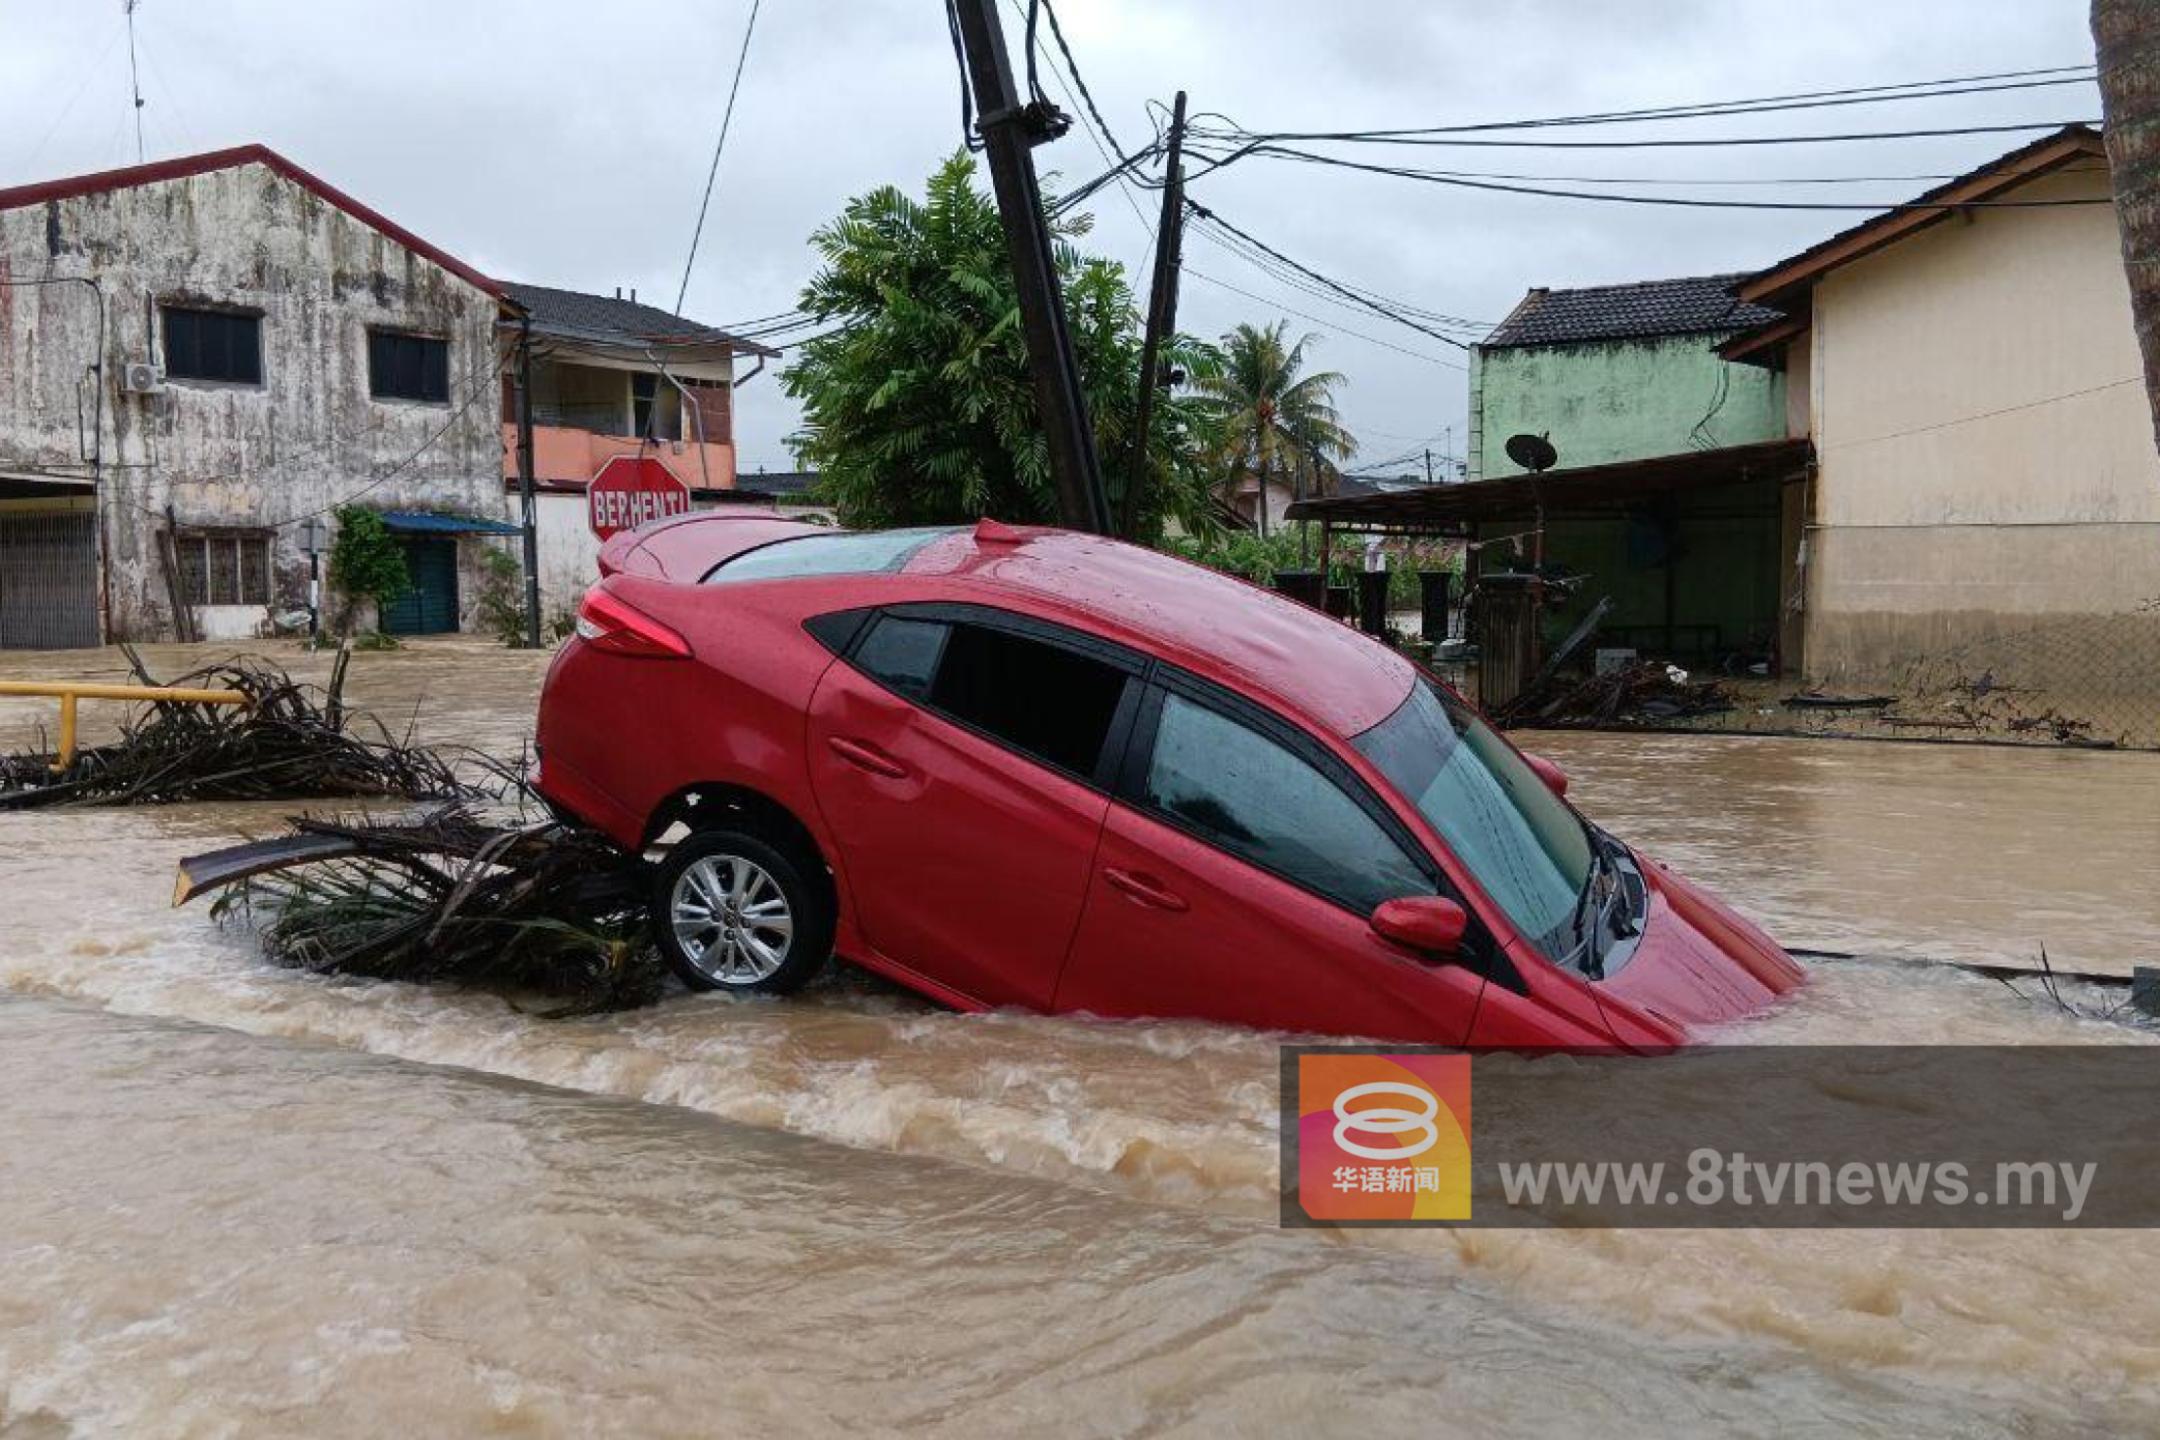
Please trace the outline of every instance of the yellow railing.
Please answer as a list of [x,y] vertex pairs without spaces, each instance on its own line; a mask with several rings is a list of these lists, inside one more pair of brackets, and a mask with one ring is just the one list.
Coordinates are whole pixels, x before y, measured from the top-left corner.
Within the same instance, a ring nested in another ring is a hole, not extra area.
[[72,763],[77,746],[77,708],[79,699],[98,699],[146,702],[170,702],[215,705],[240,705],[248,703],[248,696],[241,691],[67,681],[53,682],[0,680],[0,696],[57,698],[61,701],[59,742],[51,769],[56,773],[64,772]]

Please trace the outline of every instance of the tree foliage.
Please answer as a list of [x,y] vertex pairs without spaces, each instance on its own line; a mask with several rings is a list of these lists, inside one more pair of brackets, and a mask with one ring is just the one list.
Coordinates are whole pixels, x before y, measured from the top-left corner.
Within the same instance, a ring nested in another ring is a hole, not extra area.
[[344,595],[347,620],[355,601],[372,598],[379,608],[412,588],[404,554],[379,512],[350,504],[334,512],[335,534],[329,558],[329,580]]
[[[1287,474],[1315,453],[1326,463],[1354,456],[1357,444],[1340,420],[1333,395],[1347,381],[1336,371],[1305,372],[1306,355],[1316,338],[1308,334],[1292,344],[1286,340],[1286,320],[1262,328],[1243,323],[1222,339],[1217,368],[1197,380],[1200,402],[1220,432],[1219,467],[1224,482],[1232,485],[1248,475],[1261,479],[1263,500],[1267,481]],[[1265,503],[1258,512],[1265,529]]]
[[[804,406],[804,427],[789,441],[801,462],[819,473],[819,491],[849,527],[960,522],[986,515],[1018,522],[1054,522],[1059,518],[1004,236],[993,200],[976,187],[974,161],[961,152],[935,171],[920,202],[888,185],[857,198],[811,238],[824,264],[802,294],[802,308],[833,327],[806,343],[781,383]],[[1110,497],[1115,503],[1131,470],[1137,418],[1141,333],[1134,296],[1121,265],[1077,250],[1090,220],[1078,215],[1053,221],[1054,249],[1078,365]],[[1196,400],[1165,391],[1155,407],[1148,442],[1149,480],[1137,507],[1139,536],[1156,536],[1169,516],[1189,531],[1212,530],[1208,465],[1220,441]],[[1168,363],[1200,376],[1214,368],[1209,348],[1179,336],[1165,351]]]

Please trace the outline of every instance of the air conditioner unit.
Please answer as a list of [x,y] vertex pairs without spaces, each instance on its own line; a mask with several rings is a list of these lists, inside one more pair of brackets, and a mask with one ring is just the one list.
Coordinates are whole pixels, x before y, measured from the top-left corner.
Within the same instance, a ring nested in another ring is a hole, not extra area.
[[122,379],[122,391],[132,394],[147,395],[160,393],[164,387],[164,375],[159,367],[149,361],[130,361],[125,364]]

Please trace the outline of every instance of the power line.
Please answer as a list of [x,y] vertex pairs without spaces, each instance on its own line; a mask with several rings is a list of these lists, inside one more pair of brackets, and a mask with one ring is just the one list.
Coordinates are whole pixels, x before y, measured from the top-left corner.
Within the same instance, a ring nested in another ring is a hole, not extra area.
[[707,179],[674,310],[677,317],[681,314],[691,274],[693,269],[742,79],[761,0],[752,1]]
[[[1233,236],[1220,235],[1204,225],[1197,232],[1289,288],[1336,306],[1347,308],[1337,296],[1337,288],[1324,288],[1305,278],[1299,270],[1277,259],[1267,251]],[[1470,320],[1437,312],[1346,281],[1331,280],[1329,286],[1357,292],[1362,302],[1356,308],[1367,311],[1374,305],[1430,322],[1445,329],[1481,333],[1492,328],[1492,322]]]
[[[1095,102],[1063,33],[1056,11],[1050,0],[1040,0],[1041,8],[1048,20],[1051,34],[1064,59],[1086,113],[1091,116],[1113,152],[1122,158],[1125,154],[1124,147],[1117,142],[1111,129]],[[1034,38],[1032,28],[1029,35],[1032,67]]]
[[1329,333],[1347,336],[1413,358],[1442,367],[1460,371],[1466,368],[1458,362],[1427,354],[1365,333],[1343,325],[1339,321],[1315,315],[1283,304],[1278,300],[1247,290],[1187,265],[1180,268],[1183,274],[1313,323],[1327,327]]
[[[1897,86],[1869,87],[1749,99],[1566,116],[1449,125],[1322,132],[1245,132],[1235,138],[1278,140],[1392,140],[1431,135],[1453,135],[1486,131],[1644,123],[1735,115],[1775,113],[1822,108],[1947,98],[1964,95],[2092,83],[2096,73],[2089,65],[2031,73],[2055,78],[1974,77],[1992,79],[1999,83],[1915,82]],[[1212,132],[1219,138],[1230,138],[1223,132]]]
[[[1680,149],[1821,144],[2010,133],[2099,126],[2098,119],[2075,119],[2066,121],[2040,121],[1998,125],[1922,128],[1905,130],[1766,136],[1733,136],[1628,140],[1573,140],[1434,137],[1390,138],[1371,143],[1427,147],[1592,150]],[[1212,162],[1200,175],[1211,173],[1251,154],[1275,148],[1268,142],[1255,139],[1221,155],[1204,156]]]
[[1363,295],[1339,282],[1295,260],[1228,222],[1206,207],[1188,200],[1187,204],[1193,213],[1214,226],[1218,226],[1354,303],[1385,318],[1464,350],[1469,348],[1465,342],[1436,328],[1408,317]]
[[1973,201],[1941,201],[1871,202],[1737,200],[1587,191],[1468,179],[1435,171],[1363,162],[1270,145],[1252,147],[1247,153],[1462,188],[1505,193],[1628,204],[1733,210],[1894,212],[1905,211],[2055,208],[2113,204],[2112,198]]

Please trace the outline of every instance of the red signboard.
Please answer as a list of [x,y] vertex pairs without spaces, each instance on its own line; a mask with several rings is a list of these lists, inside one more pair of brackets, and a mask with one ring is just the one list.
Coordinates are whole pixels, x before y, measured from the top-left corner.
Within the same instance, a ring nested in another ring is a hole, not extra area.
[[594,533],[604,541],[621,531],[661,518],[690,513],[690,489],[658,460],[646,457],[619,456],[607,462],[588,485],[589,522]]

